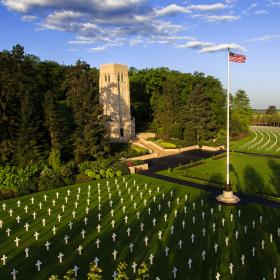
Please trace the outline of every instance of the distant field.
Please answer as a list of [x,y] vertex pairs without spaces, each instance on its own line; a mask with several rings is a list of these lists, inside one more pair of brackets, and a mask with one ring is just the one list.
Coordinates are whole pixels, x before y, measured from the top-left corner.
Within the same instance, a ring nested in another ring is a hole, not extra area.
[[[247,155],[236,153],[231,153],[231,159],[230,178],[234,191],[236,191],[254,195],[256,194],[265,193],[273,195],[280,195],[280,159],[270,159],[270,158]],[[219,156],[218,159],[212,158],[201,161],[201,165],[198,165],[191,168],[185,167],[187,168],[181,167],[175,168],[171,173],[167,170],[159,172],[168,176],[177,177],[184,179],[188,179],[188,177],[195,178],[220,183],[221,188],[225,186],[226,170],[226,158]]]
[[237,151],[241,151],[255,153],[265,154],[280,155],[280,127],[268,127],[256,126],[252,126],[250,130],[249,136],[239,141],[233,141],[231,144],[231,149]]

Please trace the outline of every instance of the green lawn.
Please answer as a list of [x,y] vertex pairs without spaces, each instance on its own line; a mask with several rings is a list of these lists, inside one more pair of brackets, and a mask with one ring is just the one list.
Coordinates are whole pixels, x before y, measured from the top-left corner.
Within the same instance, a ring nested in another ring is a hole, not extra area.
[[[162,181],[139,175],[131,175],[119,179],[116,185],[114,179],[109,180],[109,190],[106,185],[106,180],[99,181],[102,204],[101,209],[101,222],[98,221],[98,182],[91,183],[91,189],[88,193],[88,184],[57,189],[0,202],[0,216],[3,223],[0,233],[0,259],[4,253],[8,258],[5,267],[0,260],[0,279],[11,279],[11,272],[14,267],[18,272],[17,279],[46,279],[53,273],[63,274],[75,265],[79,265],[78,279],[84,279],[90,262],[97,256],[100,260],[99,265],[105,270],[104,279],[112,279],[112,275],[118,263],[124,260],[128,262],[130,279],[134,279],[131,266],[134,261],[139,265],[143,260],[149,263],[149,255],[154,254],[153,264],[149,264],[151,279],[173,279],[172,271],[175,266],[178,270],[176,279],[214,279],[218,271],[223,279],[273,279],[273,267],[280,271],[280,240],[277,230],[280,226],[279,222],[280,218],[279,210],[252,204],[235,207],[220,206],[208,199],[206,192],[191,188]],[[35,265],[38,259],[42,262],[41,271],[37,272]],[[112,250],[118,250],[117,260],[113,260]],[[50,251],[46,251],[45,241],[51,242]],[[25,256],[24,250],[27,246],[30,250],[28,259]],[[228,271],[230,263],[234,264],[233,275]],[[63,262],[59,263],[58,256],[60,252],[64,255]],[[242,253],[245,257],[245,265],[240,264]],[[27,233],[24,228],[26,222],[31,225]],[[69,237],[68,245],[63,241],[66,233]],[[37,242],[33,236],[36,231],[40,234]],[[77,249],[80,244],[83,248],[81,257]],[[192,268],[188,267],[188,258],[192,258]],[[19,248],[14,241],[16,237],[20,238]],[[84,239],[80,236],[83,229],[87,232]],[[98,238],[101,242],[99,250],[95,243]],[[128,246],[132,242],[134,246],[132,254]],[[149,238],[147,247],[144,242],[145,235]],[[58,228],[55,236],[52,231],[53,226]],[[165,247],[169,248],[168,258],[165,255]],[[6,232],[7,228],[12,230],[9,238]],[[114,232],[117,236],[115,242],[111,239]],[[226,235],[229,239],[228,248],[225,244]],[[38,214],[35,221],[32,215],[34,211]],[[63,217],[60,223],[57,217],[59,213]],[[46,226],[42,227],[42,219],[46,219]],[[101,232],[97,231],[97,224],[101,224]],[[201,254],[205,249],[206,254],[204,261]],[[68,223],[73,221],[73,229],[69,228]],[[262,240],[265,242],[264,249],[260,249]],[[75,218],[71,217],[73,210],[77,212]],[[116,222],[115,227],[110,224],[113,218]],[[88,224],[84,224],[84,217],[88,217]],[[256,250],[254,257],[251,251],[254,246]],[[10,209],[14,211],[12,217],[8,214]],[[190,240],[193,233],[195,236],[194,243]],[[213,249],[216,242],[218,246],[217,252]],[[52,209],[51,216],[47,213],[48,208]],[[21,217],[20,223],[15,220],[17,216]],[[157,234],[162,230],[162,240]],[[182,250],[177,244],[182,240]],[[79,187],[81,188],[79,199],[77,197]],[[203,228],[207,229],[204,237],[202,232]],[[26,214],[24,209],[25,205],[29,207]],[[127,225],[123,218],[128,215]],[[143,231],[139,228],[142,222],[144,226]],[[130,236],[126,233],[129,227],[131,231]],[[65,212],[62,211],[61,205],[65,205]],[[114,209],[114,217],[111,216],[111,209]],[[48,202],[43,201],[46,193]],[[17,200],[21,201],[20,207],[17,206]],[[235,236],[237,230],[239,234],[237,240]],[[111,193],[112,207],[109,202]],[[84,210],[88,205],[89,213]],[[34,196],[34,205],[30,200]],[[6,203],[6,210],[1,206]],[[122,206],[126,206],[124,214]],[[78,208],[74,207],[77,200]],[[41,201],[42,209],[38,208]],[[173,234],[170,228],[174,226]],[[273,237],[270,243],[270,233]],[[67,194],[68,188],[72,193]],[[221,223],[225,219],[224,227]],[[185,220],[185,227],[181,224]],[[65,197],[69,198],[66,204]],[[51,203],[56,200],[55,206]],[[139,210],[139,219],[136,217]],[[152,224],[155,217],[155,226]],[[246,235],[244,227],[247,227]]]
[[[230,179],[233,186],[233,190],[236,191],[254,195],[263,193],[275,195],[280,195],[280,159],[273,159],[236,153],[231,153],[230,159],[231,163],[230,170]],[[206,160],[201,161],[202,164],[191,168],[179,167],[174,169],[171,173],[166,170],[159,173],[169,176],[181,178],[181,179],[196,178],[208,181],[220,183],[221,188],[225,185],[226,171],[226,158],[224,153],[224,157],[219,156],[218,159],[214,158],[210,158]]]

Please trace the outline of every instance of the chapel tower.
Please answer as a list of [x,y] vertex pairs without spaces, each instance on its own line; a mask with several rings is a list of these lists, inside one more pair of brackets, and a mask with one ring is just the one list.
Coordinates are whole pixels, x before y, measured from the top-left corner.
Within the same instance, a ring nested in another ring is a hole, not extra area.
[[129,78],[128,75],[128,65],[114,64],[106,64],[100,65],[99,88],[100,98],[100,102],[103,106],[103,114],[108,117],[108,124],[110,131],[110,137],[112,141],[126,141],[135,137],[135,123],[134,118],[131,117],[130,102]]

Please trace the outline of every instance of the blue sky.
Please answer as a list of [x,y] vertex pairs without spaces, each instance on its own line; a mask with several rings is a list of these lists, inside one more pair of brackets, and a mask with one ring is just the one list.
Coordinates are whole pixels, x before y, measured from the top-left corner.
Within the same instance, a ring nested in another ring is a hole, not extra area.
[[227,47],[231,47],[236,52],[245,54],[248,58],[245,64],[231,63],[231,90],[235,91],[240,88],[246,90],[254,108],[265,108],[269,105],[280,107],[280,78],[279,74],[280,62],[280,0],[224,0],[219,1],[201,0],[188,0],[184,1],[174,0],[156,1],[138,0],[0,0],[0,50],[9,49],[17,43],[22,44],[25,48],[26,52],[38,55],[42,59],[54,60],[66,64],[73,64],[78,59],[86,60],[90,65],[97,67],[101,64],[113,62],[121,63],[138,68],[159,67],[167,67],[185,72],[199,71],[217,77],[226,88],[227,67],[226,52]]

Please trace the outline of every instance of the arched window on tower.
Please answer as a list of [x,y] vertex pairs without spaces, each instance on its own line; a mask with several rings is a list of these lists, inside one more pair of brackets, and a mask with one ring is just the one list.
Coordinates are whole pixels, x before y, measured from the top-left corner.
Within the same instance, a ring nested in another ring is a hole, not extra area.
[[108,82],[110,82],[110,75],[108,75]]
[[107,82],[107,75],[105,73],[105,82]]

